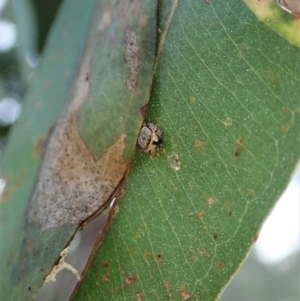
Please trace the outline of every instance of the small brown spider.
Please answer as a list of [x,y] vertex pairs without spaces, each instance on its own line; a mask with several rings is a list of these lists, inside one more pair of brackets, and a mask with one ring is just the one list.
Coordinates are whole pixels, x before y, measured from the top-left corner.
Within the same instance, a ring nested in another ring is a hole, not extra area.
[[155,154],[157,151],[157,147],[161,140],[163,132],[162,131],[158,126],[152,123],[143,123],[143,125],[140,131],[138,139],[138,145],[142,151],[148,154]]

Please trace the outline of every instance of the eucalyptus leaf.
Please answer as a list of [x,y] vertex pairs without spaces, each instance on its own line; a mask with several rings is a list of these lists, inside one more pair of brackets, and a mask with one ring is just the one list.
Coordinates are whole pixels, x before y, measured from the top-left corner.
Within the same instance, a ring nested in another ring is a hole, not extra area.
[[[124,188],[126,192],[119,204],[119,211],[105,237],[77,293],[75,300],[191,300],[216,300],[246,257],[257,238],[263,222],[286,186],[299,159],[300,126],[299,93],[299,48],[284,38],[266,23],[257,19],[256,15],[241,1],[160,1],[159,18],[160,42],[152,94],[146,120],[157,123],[164,132],[163,152],[153,157],[140,152],[136,153]],[[282,20],[289,18],[290,25],[298,21],[275,6]]]

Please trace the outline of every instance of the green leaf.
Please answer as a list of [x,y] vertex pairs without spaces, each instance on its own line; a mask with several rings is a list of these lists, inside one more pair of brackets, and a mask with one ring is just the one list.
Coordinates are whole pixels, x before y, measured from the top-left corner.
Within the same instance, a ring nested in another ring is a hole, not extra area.
[[[126,193],[119,204],[119,211],[105,237],[76,295],[75,300],[190,300],[215,300],[219,295],[246,257],[257,237],[262,224],[286,186],[299,159],[300,126],[299,89],[299,49],[255,16],[242,1],[161,1],[159,15],[160,43],[152,96],[146,119],[151,122],[157,122],[164,132],[163,152],[154,158],[137,151],[124,188]],[[285,15],[280,20],[289,18],[291,23],[299,21]],[[286,13],[278,9],[281,16]]]
[[12,0],[9,4],[9,9],[11,10],[12,18],[18,30],[18,41],[16,49],[16,56],[18,60],[19,68],[22,78],[27,84],[32,72],[32,66],[33,62],[37,60],[36,44],[36,23],[34,17],[34,12],[31,1],[27,0]]
[[[48,48],[45,52],[43,61],[36,73],[26,97],[26,105],[19,120],[12,130],[5,152],[1,169],[1,175],[7,184],[1,196],[1,220],[0,235],[1,239],[0,250],[0,289],[3,300],[28,300],[36,291],[59,256],[61,249],[65,247],[70,229],[64,233],[62,239],[53,239],[53,233],[45,233],[41,238],[38,227],[27,224],[26,212],[29,200],[32,193],[40,162],[44,143],[50,129],[58,117],[66,101],[76,73],[77,67],[84,50],[87,35],[91,21],[90,17],[94,7],[92,3],[88,5],[84,4],[74,7],[69,0],[63,8],[50,37],[48,43]],[[81,23],[74,24],[73,20],[81,17]],[[51,246],[47,244],[50,238],[55,241]],[[77,35],[71,35],[74,30]],[[63,44],[67,39],[69,44]]]
[[[143,120],[141,108],[148,102],[153,73],[156,37],[156,15],[157,5],[155,1],[145,1],[140,6],[124,1],[120,4],[110,1],[93,1],[74,5],[73,1],[67,0],[62,7],[48,42],[43,59],[27,96],[26,106],[20,119],[14,128],[4,156],[4,162],[1,173],[6,185],[1,197],[1,240],[6,242],[0,245],[0,287],[3,300],[28,300],[33,296],[65,249],[77,230],[89,217],[103,210],[114,194],[128,167],[128,161],[135,149],[136,137]],[[122,121],[119,117],[120,108],[124,109]]]

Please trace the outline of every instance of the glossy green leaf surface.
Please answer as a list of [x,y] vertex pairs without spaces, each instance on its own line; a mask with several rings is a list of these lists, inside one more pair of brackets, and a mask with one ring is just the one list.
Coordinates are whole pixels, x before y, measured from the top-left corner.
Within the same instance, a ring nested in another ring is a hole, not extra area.
[[164,132],[163,152],[154,158],[137,151],[124,188],[126,193],[119,203],[119,211],[105,237],[86,276],[80,286],[74,300],[216,300],[247,254],[258,236],[260,227],[286,186],[299,159],[300,127],[299,84],[299,48],[290,43],[257,18],[244,3],[236,1],[161,1],[159,13],[160,44],[158,60],[150,105],[146,118],[149,122],[157,122]]

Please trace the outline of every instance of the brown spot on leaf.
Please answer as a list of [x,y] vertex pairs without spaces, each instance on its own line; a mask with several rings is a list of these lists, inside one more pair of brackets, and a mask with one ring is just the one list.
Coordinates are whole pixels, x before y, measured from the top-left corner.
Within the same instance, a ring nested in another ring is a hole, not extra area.
[[197,151],[202,152],[203,148],[204,143],[205,145],[205,140],[203,139],[197,139],[196,141],[195,139],[195,144]]
[[257,241],[258,237],[258,235],[255,235],[253,238],[253,242],[255,243]]
[[185,300],[190,300],[192,296],[193,295],[189,292],[184,290],[182,290],[181,289],[180,294],[184,301]]
[[190,97],[190,103],[194,104],[196,100],[195,97]]
[[198,212],[197,213],[198,217],[201,218],[204,216],[205,212],[204,211],[200,211]]
[[40,155],[44,150],[50,134],[51,130],[50,129],[47,133],[40,138],[38,140],[35,145],[34,150],[35,154]]
[[216,233],[213,234],[214,239],[217,239],[218,238],[218,234]]
[[223,263],[221,262],[217,262],[216,264],[217,268],[223,268]]
[[140,112],[143,117],[145,117],[147,109],[148,109],[148,103],[144,104],[144,105],[140,107]]
[[167,291],[167,295],[171,300],[173,298],[173,294],[169,291],[170,287],[170,283],[168,281],[164,281],[163,285],[166,291]]
[[234,152],[234,156],[237,157],[239,156],[244,147],[244,138],[242,137],[238,139],[237,142],[237,146]]
[[206,252],[203,248],[199,248],[198,250],[198,254],[199,252],[200,256],[204,256],[204,254],[207,259],[211,259],[211,256],[207,253]]
[[89,81],[89,75],[90,77],[89,73],[87,73],[85,79],[87,81]]
[[225,121],[225,123],[224,121],[225,126],[231,126],[232,124],[232,119],[228,117]]
[[282,133],[283,132],[287,132],[288,131],[288,127],[286,125],[282,125],[281,128]]
[[128,248],[128,252],[131,256],[133,252],[133,249],[130,247]]
[[215,200],[216,199],[212,196],[210,196],[207,201],[208,205],[210,206],[214,204]]
[[163,256],[160,252],[158,255],[157,253],[157,261],[159,265],[162,265],[163,263]]
[[31,291],[31,286],[29,286],[28,289],[28,291]]
[[233,213],[230,209],[228,212],[228,216],[230,217],[234,214]]
[[42,152],[44,148],[44,139],[42,138],[40,138],[35,145],[34,152],[35,150],[35,154],[40,155]]
[[199,248],[198,251],[198,252],[201,256],[205,254],[205,252],[203,248]]
[[152,255],[148,252],[145,252],[143,255],[144,258],[147,259]]
[[170,285],[168,281],[164,281],[163,284],[164,288],[167,290],[169,290],[170,286]]
[[110,279],[110,275],[106,274],[102,276],[102,279],[107,282],[110,281],[111,277]]
[[104,263],[102,264],[104,268],[108,268],[109,265],[107,261],[104,261],[106,262],[102,262]]
[[138,278],[134,276],[129,276],[127,277],[126,278],[126,283],[130,285],[134,283]]
[[137,301],[142,301],[142,293],[139,291],[138,290],[135,294],[136,298]]
[[6,200],[10,197],[11,193],[11,191],[5,189],[1,194],[1,199],[0,197],[1,201],[5,201]]

